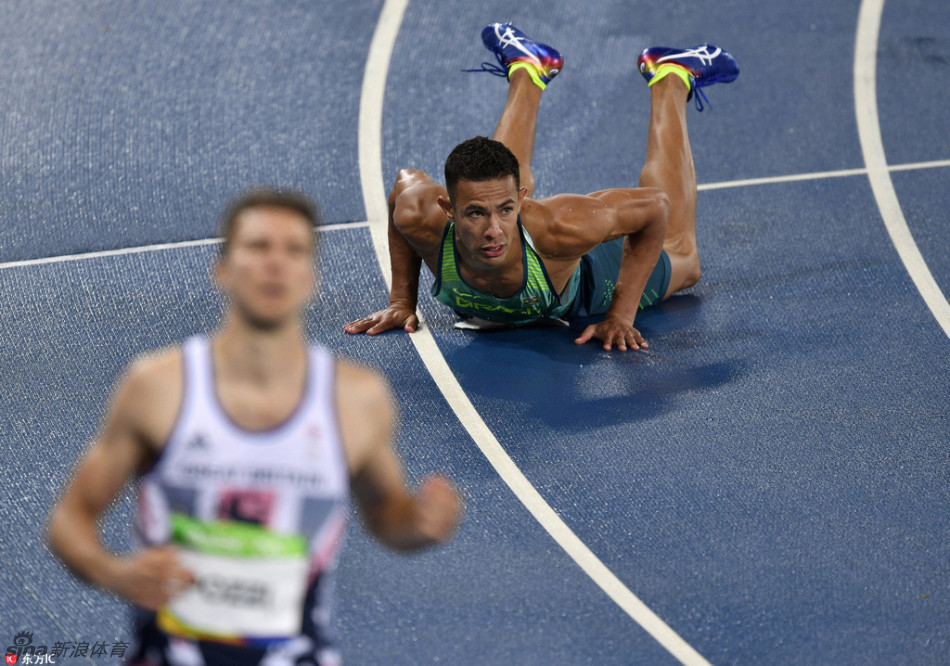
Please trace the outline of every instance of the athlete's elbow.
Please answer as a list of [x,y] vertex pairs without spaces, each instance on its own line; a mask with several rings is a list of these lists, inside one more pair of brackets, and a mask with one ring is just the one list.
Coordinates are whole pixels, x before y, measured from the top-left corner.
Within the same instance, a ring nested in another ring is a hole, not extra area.
[[58,501],[53,507],[48,515],[44,530],[44,539],[49,550],[60,561],[69,566],[67,545],[69,538],[69,527],[71,520],[67,510],[62,501]]

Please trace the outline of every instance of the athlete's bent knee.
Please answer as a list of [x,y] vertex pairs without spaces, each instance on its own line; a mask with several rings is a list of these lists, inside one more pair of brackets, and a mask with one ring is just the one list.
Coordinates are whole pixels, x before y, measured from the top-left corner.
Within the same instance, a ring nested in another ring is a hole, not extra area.
[[701,267],[698,253],[694,247],[692,251],[682,252],[677,250],[682,249],[666,246],[666,250],[671,262],[672,277],[667,293],[667,297],[679,291],[696,285],[701,280]]
[[688,288],[694,286],[700,282],[702,273],[700,264],[697,256],[693,262],[692,260],[688,266],[688,270],[684,276],[684,283],[682,288]]
[[695,250],[687,256],[682,259],[684,259],[680,264],[682,268],[682,272],[681,283],[679,289],[683,289],[691,287],[697,284],[701,278],[701,266],[698,253]]

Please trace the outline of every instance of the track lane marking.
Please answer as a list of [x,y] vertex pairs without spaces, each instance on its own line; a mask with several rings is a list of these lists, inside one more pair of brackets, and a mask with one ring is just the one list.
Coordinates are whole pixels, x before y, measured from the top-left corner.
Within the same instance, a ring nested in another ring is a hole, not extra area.
[[950,303],[941,291],[914,240],[901,208],[888,168],[881,133],[877,102],[876,85],[877,50],[884,0],[862,0],[858,17],[853,68],[855,111],[861,148],[873,194],[891,241],[919,293],[946,335],[950,338]]
[[[108,250],[79,253],[0,263],[0,269],[48,264],[147,252],[200,246],[221,242],[220,237],[194,240],[137,246]],[[708,191],[722,189],[849,177],[867,176],[870,171],[866,168],[855,168],[830,171],[805,173],[699,184],[698,191]],[[889,172],[897,172],[950,167],[950,160],[937,160],[931,161],[886,166]],[[321,233],[357,228],[371,227],[371,233],[380,233],[366,221],[325,224],[316,229]],[[388,257],[384,275],[389,275]]]

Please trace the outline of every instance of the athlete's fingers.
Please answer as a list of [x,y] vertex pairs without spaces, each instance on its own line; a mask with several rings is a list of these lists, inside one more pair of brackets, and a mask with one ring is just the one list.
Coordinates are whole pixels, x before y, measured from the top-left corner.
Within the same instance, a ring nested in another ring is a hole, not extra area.
[[611,342],[618,350],[623,351],[633,350],[638,351],[642,348],[646,348],[646,342],[637,330],[631,326],[626,326],[612,331],[604,339]]
[[394,324],[389,321],[387,315],[389,311],[383,310],[364,318],[361,322],[365,320],[365,324],[363,326],[363,330],[366,334],[371,335],[377,334],[393,328]]
[[166,579],[164,583],[164,592],[168,599],[175,597],[190,587],[195,583],[195,578],[189,571],[182,569]]
[[580,336],[575,339],[575,344],[584,344],[590,340],[593,336],[596,328],[594,325],[588,325],[585,329]]
[[433,476],[426,479],[420,487],[417,496],[419,504],[419,526],[424,533],[438,541],[446,541],[455,531],[460,521],[462,510],[462,504],[458,491],[453,483],[441,476]]
[[387,312],[378,318],[373,327],[368,330],[366,334],[373,335],[397,328],[407,326],[410,318],[405,316],[404,313],[397,313]]
[[640,349],[638,336],[635,329],[631,329],[631,331],[625,334],[625,338],[627,338],[628,348],[635,351]]
[[621,331],[622,332],[618,332],[615,338],[613,338],[613,342],[617,349],[617,350],[625,352],[628,350],[628,346],[629,344],[627,336],[625,332]]
[[373,335],[384,332],[392,328],[392,325],[388,325],[383,321],[375,323],[371,328],[366,330],[367,335]]
[[369,316],[347,323],[344,327],[344,331],[351,334],[364,332],[375,323],[375,316]]
[[110,589],[125,598],[140,606],[154,610],[167,603],[175,595],[195,583],[195,577],[181,562],[174,547],[166,545],[147,549],[121,558],[113,573]]
[[189,586],[195,582],[195,578],[191,571],[184,566],[180,558],[178,548],[171,545],[165,545],[146,551],[145,558],[151,557],[159,576],[178,585],[185,587]]
[[404,326],[404,330],[409,333],[415,332],[418,327],[418,317],[414,314],[407,318]]
[[645,349],[649,347],[648,343],[643,337],[641,333],[635,328],[633,328],[633,332],[636,341],[639,346]]

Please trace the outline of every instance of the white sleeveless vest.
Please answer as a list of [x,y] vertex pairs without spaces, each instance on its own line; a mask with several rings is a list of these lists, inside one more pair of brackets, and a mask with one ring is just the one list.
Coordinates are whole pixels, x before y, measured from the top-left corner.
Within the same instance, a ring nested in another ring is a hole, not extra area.
[[[206,337],[192,337],[183,345],[185,386],[182,405],[174,429],[156,465],[140,480],[136,535],[144,545],[176,544],[183,564],[194,573],[198,581],[153,617],[159,633],[168,644],[160,648],[163,653],[173,649],[195,652],[184,660],[199,662],[204,643],[215,642],[251,648],[250,653],[285,653],[289,659],[304,658],[306,664],[338,660],[326,631],[329,618],[329,576],[334,567],[349,513],[348,471],[337,422],[335,398],[335,364],[330,352],[318,346],[310,347],[304,396],[294,412],[283,423],[265,431],[247,431],[235,423],[224,411],[216,395],[210,343]],[[268,657],[265,663],[283,663]]]

